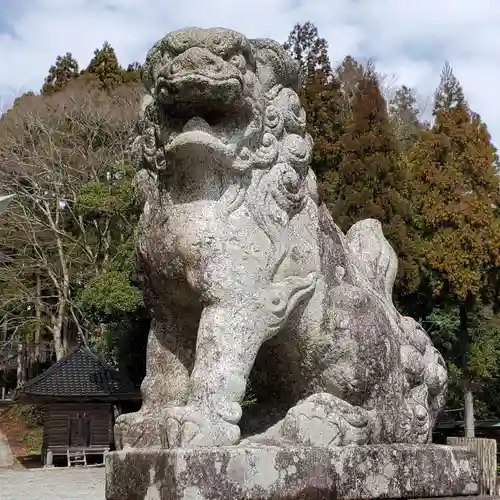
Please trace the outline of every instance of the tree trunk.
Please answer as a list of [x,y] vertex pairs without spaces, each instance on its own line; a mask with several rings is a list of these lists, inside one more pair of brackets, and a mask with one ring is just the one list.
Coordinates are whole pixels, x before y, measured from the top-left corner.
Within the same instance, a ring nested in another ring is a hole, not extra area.
[[7,317],[4,317],[3,321],[1,337],[1,340],[5,341],[7,340],[8,330],[8,321]]
[[17,353],[17,388],[21,387],[26,381],[26,360],[25,343],[19,339]]
[[66,317],[63,323],[62,338],[63,348],[65,353],[68,353],[70,349],[70,346],[68,330],[68,321]]
[[63,327],[65,319],[66,306],[66,302],[64,298],[60,298],[57,310],[57,315],[54,319],[52,329],[56,358],[58,361],[64,357],[65,351],[63,341]]
[[464,425],[465,437],[470,438],[475,438],[474,410],[473,395],[468,371],[470,348],[470,343],[468,327],[468,313],[473,304],[473,298],[469,297],[460,305],[460,328],[461,340],[463,381],[462,379],[464,398]]
[[41,314],[42,310],[41,295],[41,281],[40,272],[38,269],[36,272],[36,303],[35,305],[36,321],[34,339],[35,348],[34,353],[34,357],[36,362],[40,362],[40,353],[41,331]]

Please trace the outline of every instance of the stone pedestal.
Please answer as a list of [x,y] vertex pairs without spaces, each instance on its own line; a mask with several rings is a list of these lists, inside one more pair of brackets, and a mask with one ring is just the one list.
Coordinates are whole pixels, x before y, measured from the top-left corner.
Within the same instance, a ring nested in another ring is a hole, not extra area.
[[497,495],[497,441],[494,439],[478,438],[456,437],[447,437],[447,445],[454,446],[468,447],[477,455],[479,475],[479,492],[483,495]]
[[350,499],[452,497],[478,494],[478,466],[476,456],[468,448],[432,445],[372,445],[329,448],[270,447],[266,446],[180,449],[132,449],[106,454],[106,496],[107,500],[297,500],[315,500]]

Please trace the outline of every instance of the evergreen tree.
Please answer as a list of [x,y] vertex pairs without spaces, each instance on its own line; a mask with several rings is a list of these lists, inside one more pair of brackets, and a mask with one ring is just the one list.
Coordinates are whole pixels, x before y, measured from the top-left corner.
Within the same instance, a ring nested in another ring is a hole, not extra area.
[[326,79],[332,74],[331,66],[328,54],[328,45],[327,41],[319,36],[317,27],[312,22],[307,22],[302,25],[296,24],[290,34],[284,47],[291,55],[295,59],[300,63],[301,70],[304,76],[304,84],[307,85],[311,81],[315,81],[320,78],[322,83],[326,83]]
[[111,88],[123,82],[123,70],[120,66],[115,52],[112,46],[106,40],[101,49],[96,49],[93,57],[85,71],[85,73],[96,75],[100,82],[102,87],[106,89]]
[[343,231],[347,231],[353,224],[362,219],[369,218],[376,218],[382,223],[384,233],[400,257],[399,276],[400,280],[397,286],[409,290],[415,289],[418,279],[418,270],[413,258],[413,242],[409,237],[406,223],[410,217],[410,207],[406,197],[407,177],[398,160],[398,147],[388,118],[386,103],[381,93],[376,75],[372,71],[358,81],[352,104],[353,117],[351,122],[346,124],[345,132],[338,144],[340,163],[329,170],[325,177],[325,188],[327,199],[333,218]]
[[407,150],[417,139],[424,126],[419,121],[420,111],[414,89],[404,85],[397,89],[393,97],[389,103],[389,113],[396,137],[403,151]]
[[477,311],[479,299],[486,296],[487,277],[500,262],[500,221],[497,214],[499,203],[499,180],[496,174],[497,157],[486,126],[477,114],[473,113],[465,100],[462,88],[454,76],[450,66],[446,64],[443,70],[440,84],[437,90],[434,109],[435,123],[431,129],[423,132],[420,140],[410,149],[408,157],[413,176],[412,185],[413,221],[422,238],[420,250],[420,258],[425,270],[429,287],[437,298],[458,308],[459,321],[460,367],[461,385],[464,393],[466,430],[467,436],[474,435],[473,402],[472,393],[476,376],[471,360],[472,353],[484,351],[486,345],[479,337],[473,335],[472,320]]
[[445,62],[443,69],[442,68],[440,83],[435,93],[434,107],[433,111],[434,117],[440,110],[448,110],[458,106],[465,104],[465,99],[462,87],[461,85],[455,76],[452,68],[448,62]]
[[353,104],[358,91],[360,82],[366,77],[376,77],[374,69],[372,64],[365,66],[360,63],[351,56],[346,56],[340,65],[336,68],[334,73],[339,85],[341,100],[341,119],[345,122],[349,122],[353,120]]
[[69,51],[63,56],[58,56],[54,65],[50,67],[49,72],[44,82],[41,92],[44,94],[55,92],[59,90],[63,87],[72,79],[77,77],[79,73],[78,63]]
[[338,163],[337,143],[342,133],[342,125],[340,119],[340,98],[338,81],[333,77],[331,65],[328,56],[328,46],[327,41],[319,36],[316,26],[308,22],[303,25],[297,24],[290,34],[288,40],[284,45],[285,49],[300,63],[304,77],[302,87],[299,94],[307,115],[308,131],[314,139],[314,146],[312,162],[312,168],[318,177],[320,188],[325,174],[332,166]]
[[134,63],[129,64],[125,72],[123,72],[123,79],[124,83],[135,82],[140,82],[141,80],[142,65],[141,64],[137,62],[132,62]]

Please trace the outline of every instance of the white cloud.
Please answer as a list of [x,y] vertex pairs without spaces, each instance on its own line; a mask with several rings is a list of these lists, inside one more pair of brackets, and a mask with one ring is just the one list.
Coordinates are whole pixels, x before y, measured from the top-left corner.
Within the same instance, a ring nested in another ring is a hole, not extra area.
[[[184,0],[174,3],[143,0],[23,0],[22,6],[12,11],[0,4],[0,99],[9,99],[14,94],[28,89],[39,90],[48,69],[57,55],[71,51],[83,68],[104,40],[108,40],[115,49],[122,64],[143,59],[148,48],[159,38],[171,30],[194,25],[205,27],[224,26],[236,29],[251,37],[270,37],[283,42],[295,23],[310,20],[318,26],[321,35],[329,41],[332,61],[340,61],[347,53],[360,58],[374,57],[379,71],[400,76],[397,83],[415,86],[424,100],[431,95],[438,82],[440,69],[445,59],[449,60],[462,84],[472,108],[481,114],[497,143],[500,139],[500,100],[495,98],[494,87],[500,79],[500,29],[500,2],[496,0],[441,0],[413,2],[397,0],[250,0],[238,2],[231,0]],[[6,23],[16,32],[14,37],[1,29]]]

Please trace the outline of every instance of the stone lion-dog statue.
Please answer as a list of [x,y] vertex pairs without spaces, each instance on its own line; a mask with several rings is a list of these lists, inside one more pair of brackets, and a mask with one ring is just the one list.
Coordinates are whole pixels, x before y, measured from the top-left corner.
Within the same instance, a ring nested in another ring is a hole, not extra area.
[[[279,445],[332,446],[378,443],[428,443],[431,439],[432,428],[445,400],[447,373],[444,361],[419,323],[398,313],[391,300],[398,259],[376,220],[360,220],[344,236],[319,198],[315,178],[310,166],[313,143],[306,130],[306,116],[297,94],[300,84],[299,66],[278,43],[267,39],[250,40],[234,30],[190,28],[168,34],[150,49],[142,72],[146,93],[132,149],[139,165],[134,187],[144,207],[137,231],[138,269],[152,321],[148,340],[146,376],[142,384],[143,405],[139,412],[120,415],[114,428],[118,447],[163,447],[226,446],[249,443]],[[239,424],[249,377],[256,396],[286,407],[283,415],[266,428],[242,439]]]

